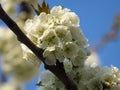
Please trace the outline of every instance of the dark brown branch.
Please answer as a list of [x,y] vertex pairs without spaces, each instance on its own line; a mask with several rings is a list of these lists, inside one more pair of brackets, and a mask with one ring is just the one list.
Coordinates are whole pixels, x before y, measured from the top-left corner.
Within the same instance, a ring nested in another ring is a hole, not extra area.
[[51,65],[47,65],[44,61],[43,52],[43,50],[38,47],[34,44],[33,43],[20,29],[16,23],[10,18],[2,8],[0,4],[0,19],[2,19],[6,24],[14,33],[17,37],[19,41],[26,45],[30,50],[31,48],[31,50],[44,64],[46,69],[50,70],[55,76],[56,74],[56,78],[57,77],[62,81],[65,86],[67,90],[78,90],[77,86],[76,86],[74,82],[73,84],[73,81],[69,79],[64,70],[62,70],[64,69],[56,65],[52,65],[51,67]]
[[67,90],[78,90],[78,89],[74,82],[68,78],[68,77],[64,71],[56,66],[51,66],[53,67],[46,65],[45,68],[51,70],[49,71],[53,71],[53,72],[64,84]]

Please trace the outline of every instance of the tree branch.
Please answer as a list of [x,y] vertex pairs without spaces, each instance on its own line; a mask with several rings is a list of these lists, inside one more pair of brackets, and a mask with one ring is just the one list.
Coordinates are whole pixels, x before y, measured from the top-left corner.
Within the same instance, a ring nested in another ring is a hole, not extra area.
[[90,48],[92,49],[90,50],[97,51],[101,50],[101,48],[105,47],[105,45],[112,41],[114,41],[117,37],[119,33],[120,29],[120,21],[119,23],[120,19],[120,13],[119,13],[115,16],[114,20],[113,25],[108,33],[105,34],[97,44]]
[[6,24],[13,32],[17,37],[19,41],[26,45],[40,60],[44,63],[46,69],[50,70],[55,76],[56,74],[56,78],[57,77],[62,81],[65,86],[67,90],[78,90],[78,89],[74,82],[68,78],[68,77],[63,69],[64,68],[59,67],[59,65],[54,65],[50,66],[52,65],[48,65],[43,61],[45,60],[43,56],[43,50],[38,47],[24,34],[18,26],[6,13],[2,8],[0,4],[0,19],[2,19]]

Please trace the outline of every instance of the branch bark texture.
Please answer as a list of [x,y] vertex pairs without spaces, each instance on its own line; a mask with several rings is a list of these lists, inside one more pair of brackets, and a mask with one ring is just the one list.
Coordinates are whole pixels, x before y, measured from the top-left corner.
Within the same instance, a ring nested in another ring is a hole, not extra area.
[[18,26],[6,13],[2,8],[0,4],[0,18],[13,32],[17,37],[20,42],[24,44],[38,57],[44,64],[46,69],[50,70],[53,74],[61,80],[65,86],[67,90],[78,90],[77,86],[75,84],[72,80],[69,79],[64,70],[60,65],[61,64],[52,65],[48,65],[44,62],[43,51],[43,50],[38,47],[24,34]]

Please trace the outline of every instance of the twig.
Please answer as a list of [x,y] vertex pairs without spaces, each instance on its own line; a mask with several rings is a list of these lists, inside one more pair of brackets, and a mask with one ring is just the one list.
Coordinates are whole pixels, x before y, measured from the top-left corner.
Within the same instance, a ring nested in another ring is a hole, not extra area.
[[17,37],[19,41],[26,45],[30,50],[31,48],[31,50],[44,64],[46,69],[50,70],[55,76],[56,74],[56,78],[57,77],[62,81],[65,86],[67,90],[78,90],[78,89],[74,82],[68,78],[68,77],[65,72],[60,66],[54,65],[50,66],[52,65],[48,65],[44,62],[43,51],[43,50],[38,47],[33,43],[32,42],[21,30],[18,26],[6,13],[2,8],[0,4],[0,19],[2,19],[6,24],[14,33]]
[[116,39],[118,35],[118,33],[120,29],[120,13],[118,13],[115,17],[113,24],[113,26],[112,26],[110,31],[103,36],[100,41],[101,42],[99,42],[91,48],[93,51],[98,51],[102,48],[108,43]]
[[22,1],[20,4],[21,8],[20,6],[20,11],[23,12],[27,12],[25,13],[31,14],[32,13],[32,9],[29,4],[25,1]]

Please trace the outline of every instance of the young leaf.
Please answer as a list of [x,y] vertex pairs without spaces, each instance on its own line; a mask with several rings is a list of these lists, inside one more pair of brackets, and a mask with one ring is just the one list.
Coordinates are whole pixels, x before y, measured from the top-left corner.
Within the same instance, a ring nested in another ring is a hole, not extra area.
[[50,13],[50,9],[48,4],[46,4],[45,0],[43,0],[42,5],[38,4],[38,9],[35,9],[33,5],[32,6],[37,15],[38,15],[43,12],[47,13],[48,15]]

